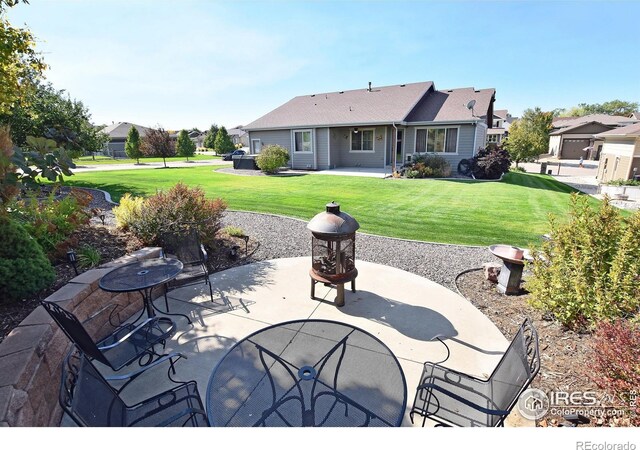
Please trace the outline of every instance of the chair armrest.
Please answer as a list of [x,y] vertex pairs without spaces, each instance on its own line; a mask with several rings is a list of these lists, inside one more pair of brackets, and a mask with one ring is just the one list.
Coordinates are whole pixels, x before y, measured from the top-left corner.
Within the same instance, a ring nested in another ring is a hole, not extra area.
[[200,244],[200,248],[202,255],[204,261],[207,262],[208,260],[208,254],[203,244]]
[[507,410],[499,410],[489,409],[476,404],[444,388],[433,383],[424,383],[418,386],[417,391],[425,389],[431,389],[436,390],[466,405],[472,408],[489,415],[505,416],[511,412]]
[[[147,370],[156,366],[166,361],[170,361],[172,365],[176,362],[181,358],[187,359],[187,356],[177,352],[164,355],[150,363],[139,368],[131,372],[123,374],[118,374],[107,376],[104,378],[109,381],[122,381],[130,379],[142,373]],[[176,358],[175,361],[171,358]]]

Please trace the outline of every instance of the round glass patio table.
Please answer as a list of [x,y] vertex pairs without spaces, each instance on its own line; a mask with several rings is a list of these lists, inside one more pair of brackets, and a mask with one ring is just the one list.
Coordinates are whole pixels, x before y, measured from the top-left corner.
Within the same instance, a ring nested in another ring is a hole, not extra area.
[[[104,275],[100,280],[99,285],[101,289],[110,292],[128,292],[139,291],[143,298],[145,310],[150,318],[155,316],[154,309],[157,309],[153,303],[152,295],[152,290],[156,287],[174,279],[183,269],[183,263],[177,259],[171,258],[154,258],[131,263],[118,267]],[[168,313],[158,310],[166,315]]]
[[208,416],[212,426],[238,427],[249,426],[282,427],[316,426],[321,427],[400,426],[405,412],[407,393],[405,376],[396,357],[384,343],[368,332],[351,325],[334,321],[309,319],[286,322],[267,327],[252,334],[235,344],[216,366],[210,378],[206,398]]

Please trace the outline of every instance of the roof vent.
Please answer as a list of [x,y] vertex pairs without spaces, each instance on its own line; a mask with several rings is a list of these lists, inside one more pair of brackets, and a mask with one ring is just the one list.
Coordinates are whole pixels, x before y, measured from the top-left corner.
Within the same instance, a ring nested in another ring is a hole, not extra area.
[[453,89],[450,89],[445,92],[451,92],[449,93],[453,92]]
[[339,94],[343,94],[345,92],[343,91],[339,91]]
[[311,97],[315,97],[315,94],[312,94]]
[[481,91],[478,89],[474,89],[474,92],[478,93]]
[[368,82],[368,92],[371,92],[372,90],[372,83],[370,82]]
[[407,85],[405,84],[401,84],[400,87],[404,87]]

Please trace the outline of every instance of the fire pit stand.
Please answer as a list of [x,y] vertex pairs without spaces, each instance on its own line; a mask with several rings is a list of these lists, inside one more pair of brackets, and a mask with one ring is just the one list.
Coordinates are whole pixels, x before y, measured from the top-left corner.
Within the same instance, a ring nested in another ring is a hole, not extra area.
[[355,233],[359,226],[358,222],[350,215],[340,211],[340,205],[333,202],[326,205],[326,212],[318,214],[310,221],[307,227],[312,233],[312,266],[310,270],[311,284],[311,298],[315,300],[315,285],[319,282],[337,290],[337,296],[335,302],[336,306],[344,306],[344,284],[350,282],[352,290],[355,294],[355,279],[358,274],[355,264]]

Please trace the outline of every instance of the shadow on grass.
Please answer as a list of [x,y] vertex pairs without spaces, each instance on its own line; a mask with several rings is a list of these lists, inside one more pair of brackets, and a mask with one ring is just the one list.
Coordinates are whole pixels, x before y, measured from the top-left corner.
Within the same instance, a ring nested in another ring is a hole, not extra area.
[[582,192],[574,188],[559,181],[548,175],[538,174],[533,174],[509,172],[505,174],[501,181],[495,180],[456,179],[441,180],[453,183],[471,184],[474,183],[503,183],[516,186],[570,194],[575,192],[581,194]]

